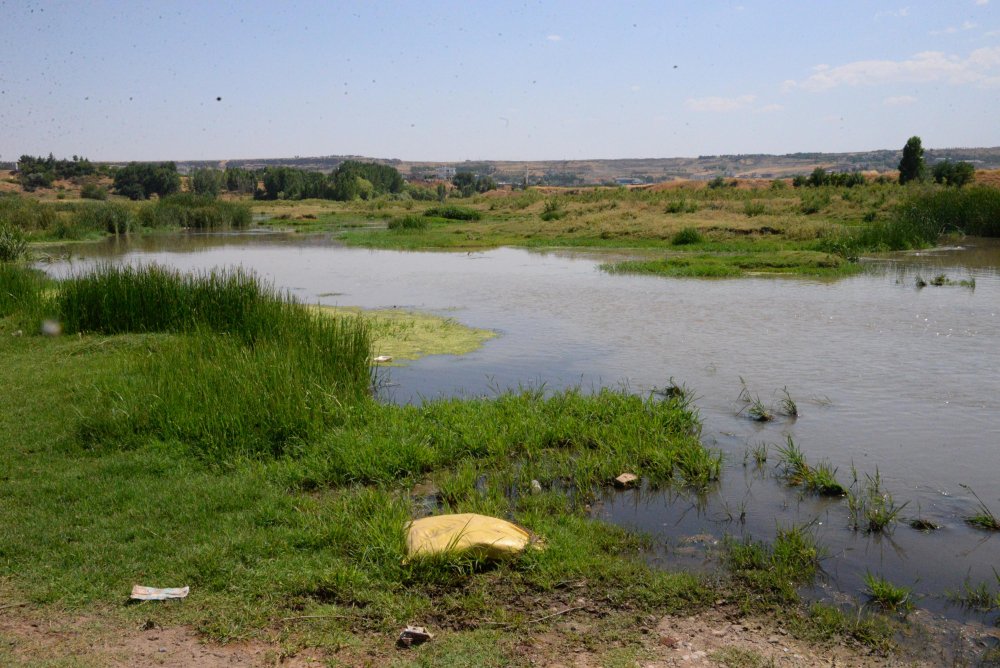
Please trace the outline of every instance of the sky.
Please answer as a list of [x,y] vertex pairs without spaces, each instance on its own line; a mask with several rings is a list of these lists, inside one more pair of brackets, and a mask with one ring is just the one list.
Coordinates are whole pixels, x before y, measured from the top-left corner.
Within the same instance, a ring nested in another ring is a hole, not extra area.
[[23,155],[85,156],[93,160],[179,160],[344,155],[435,161],[648,158],[747,153],[840,152],[902,147],[909,136],[919,135],[925,148],[1000,146],[1000,0],[792,1],[661,0],[650,2],[379,1],[67,1],[0,0],[0,160],[12,161]]

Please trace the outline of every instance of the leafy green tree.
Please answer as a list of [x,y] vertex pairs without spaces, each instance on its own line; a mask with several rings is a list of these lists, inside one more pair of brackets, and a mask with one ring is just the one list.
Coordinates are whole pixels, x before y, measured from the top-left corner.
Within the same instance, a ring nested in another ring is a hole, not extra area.
[[931,172],[936,183],[960,187],[972,182],[974,178],[975,170],[974,166],[970,163],[962,161],[958,162],[952,162],[948,159],[935,165]]
[[376,197],[385,194],[395,194],[403,191],[405,183],[402,177],[396,168],[386,165],[349,160],[340,164],[331,176],[331,195],[333,199],[346,201],[351,199]]
[[179,192],[181,182],[175,163],[171,162],[157,163],[140,163],[132,162],[116,171],[114,177],[114,188],[117,193],[128,197],[134,200],[145,199],[155,194],[160,197]]
[[191,191],[197,194],[214,198],[217,197],[223,185],[223,173],[215,169],[206,168],[193,171],[190,178]]
[[258,182],[257,176],[253,171],[237,167],[225,169],[224,177],[226,190],[245,194],[251,194],[256,191]]
[[496,183],[490,176],[478,176],[471,172],[459,172],[452,178],[452,183],[460,192],[462,197],[468,197],[475,193],[482,193],[496,188]]
[[899,166],[899,184],[905,184],[912,181],[921,181],[925,179],[926,175],[926,169],[924,161],[924,150],[922,147],[920,136],[912,136],[906,143],[903,149],[902,156]]

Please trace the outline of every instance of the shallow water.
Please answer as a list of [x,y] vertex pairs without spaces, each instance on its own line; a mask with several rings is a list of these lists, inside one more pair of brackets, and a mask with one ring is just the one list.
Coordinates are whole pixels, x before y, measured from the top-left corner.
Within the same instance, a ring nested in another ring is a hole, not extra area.
[[[396,306],[449,315],[470,326],[496,329],[503,335],[465,357],[431,357],[392,371],[393,400],[404,402],[451,394],[480,395],[515,386],[621,385],[642,393],[676,380],[694,391],[704,424],[703,440],[726,455],[722,483],[701,498],[673,492],[633,491],[607,494],[594,512],[612,521],[648,530],[658,537],[657,559],[694,564],[704,558],[705,548],[726,535],[771,539],[776,527],[811,521],[826,551],[824,588],[858,596],[865,572],[879,573],[926,596],[920,604],[958,617],[963,613],[944,601],[944,591],[961,589],[963,581],[996,583],[992,568],[1000,568],[1000,536],[969,528],[961,518],[977,509],[967,485],[1000,514],[1000,279],[1000,243],[970,239],[960,247],[879,259],[866,274],[833,282],[793,279],[692,280],[603,274],[597,267],[601,256],[588,253],[541,253],[510,249],[468,253],[414,253],[343,248],[324,237],[236,234],[163,236],[72,247],[73,260],[52,262],[46,269],[58,275],[87,268],[95,261],[154,262],[190,270],[243,264],[305,301],[372,308]],[[908,519],[919,515],[944,527],[927,535],[900,523],[891,536],[875,537],[847,530],[847,502],[812,497],[786,487],[775,475],[776,447],[791,435],[812,464],[825,458],[838,468],[840,482],[850,484],[852,464],[860,476],[877,471]],[[797,401],[801,416],[760,424],[737,414],[741,378],[764,403],[776,406],[783,387]],[[916,287],[917,275],[929,280],[942,272],[954,281],[975,279],[975,287]],[[748,444],[771,443],[769,459],[760,470],[743,458]]]

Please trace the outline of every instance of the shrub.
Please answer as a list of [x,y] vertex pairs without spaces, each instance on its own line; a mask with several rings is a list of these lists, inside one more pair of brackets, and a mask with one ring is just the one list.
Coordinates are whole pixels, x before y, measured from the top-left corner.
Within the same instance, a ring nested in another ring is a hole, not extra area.
[[40,203],[37,200],[19,197],[5,197],[0,199],[0,225],[7,225],[25,232],[46,231],[54,227],[58,218],[54,207]]
[[549,199],[545,204],[542,212],[540,216],[543,221],[548,221],[561,219],[565,215],[565,211],[561,207],[559,201],[555,199]]
[[93,183],[87,183],[82,186],[81,191],[81,198],[85,199],[100,200],[106,200],[108,194],[105,188]]
[[747,200],[744,205],[744,212],[747,217],[754,217],[767,213],[767,208],[764,203],[756,200]]
[[697,212],[698,206],[696,202],[687,200],[688,199],[682,197],[682,198],[670,200],[665,209],[665,213],[673,214],[692,213]]
[[429,208],[424,213],[425,216],[443,218],[451,220],[477,221],[482,219],[482,213],[476,210],[459,206],[450,205]]
[[704,239],[700,232],[694,227],[685,227],[673,235],[671,241],[672,245],[685,245],[701,243]]

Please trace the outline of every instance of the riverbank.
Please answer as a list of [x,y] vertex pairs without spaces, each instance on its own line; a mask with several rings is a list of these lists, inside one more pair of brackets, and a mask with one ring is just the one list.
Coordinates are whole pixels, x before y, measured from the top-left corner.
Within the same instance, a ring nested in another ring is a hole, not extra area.
[[[894,616],[803,604],[795,590],[815,577],[819,553],[807,528],[786,531],[773,545],[734,543],[752,558],[729,562],[730,576],[716,578],[658,569],[646,562],[650,536],[593,519],[587,506],[617,473],[632,470],[654,485],[698,490],[719,476],[719,454],[702,445],[689,396],[644,399],[622,391],[505,393],[491,400],[442,400],[401,407],[379,405],[343,389],[333,403],[301,391],[295,368],[260,383],[242,399],[267,402],[292,394],[324,408],[305,424],[292,413],[263,431],[222,394],[164,396],[164,379],[183,387],[194,370],[200,385],[225,389],[226,369],[257,379],[253,360],[230,348],[194,332],[72,333],[53,338],[30,335],[15,312],[0,323],[0,401],[14,409],[0,414],[0,440],[5,473],[0,490],[12,511],[0,537],[4,595],[16,628],[5,627],[10,657],[31,656],[33,622],[57,619],[68,635],[92,644],[143,625],[235,646],[249,642],[273,655],[320,656],[349,663],[412,661],[514,665],[580,654],[591,664],[628,664],[659,656],[674,631],[663,619],[697,617],[721,608],[730,629],[766,615],[760,631],[768,637],[818,643],[812,655],[892,656]],[[404,563],[402,528],[407,519],[428,512],[480,512],[514,519],[545,540],[545,549],[497,565],[462,558]],[[120,605],[132,584],[191,585],[193,594],[183,603]],[[409,622],[429,626],[437,638],[411,654],[391,649],[399,630]],[[315,429],[308,439],[287,438],[289,428]],[[240,422],[218,422],[218,413],[245,416]],[[739,641],[745,629],[728,630]],[[768,658],[743,653],[745,661]]]

